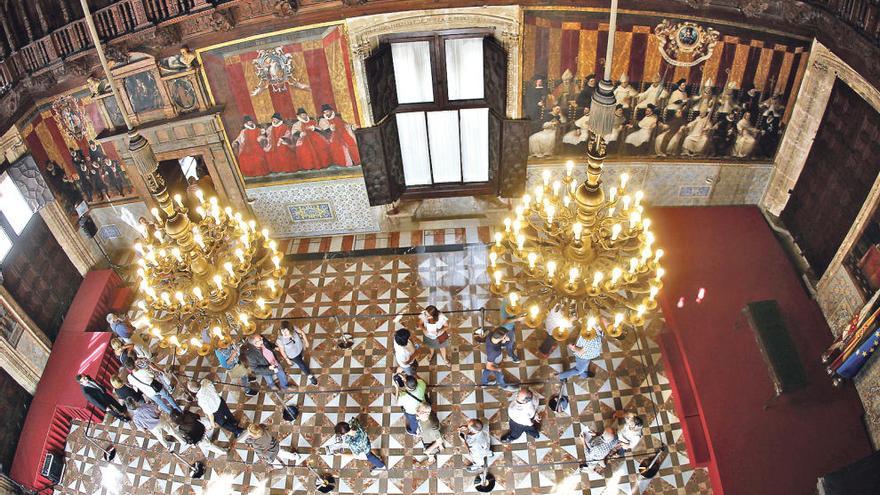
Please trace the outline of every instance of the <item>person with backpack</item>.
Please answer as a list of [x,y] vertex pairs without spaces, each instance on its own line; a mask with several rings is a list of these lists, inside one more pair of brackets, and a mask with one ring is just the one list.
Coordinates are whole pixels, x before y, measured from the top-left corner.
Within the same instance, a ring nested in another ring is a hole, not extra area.
[[190,411],[182,411],[184,412],[173,411],[168,418],[161,418],[160,422],[169,434],[181,443],[180,453],[185,452],[191,446],[195,445],[201,450],[205,457],[209,457],[213,453],[219,456],[226,455],[228,452],[213,444],[210,438],[209,432],[205,423],[197,414]]
[[276,345],[280,355],[290,368],[294,363],[305,374],[312,385],[318,385],[317,379],[310,369],[305,360],[305,350],[309,345],[308,339],[302,330],[298,328],[291,329],[290,321],[286,320],[281,323],[278,339],[276,341]]
[[398,380],[395,380],[395,393],[397,401],[397,405],[402,408],[406,423],[406,433],[413,436],[418,436],[419,421],[417,417],[418,407],[422,404],[429,403],[427,396],[427,384],[422,380],[412,375],[406,375],[402,380],[402,384],[398,384]]
[[134,389],[142,393],[147,398],[154,402],[164,412],[170,414],[172,410],[182,413],[182,409],[177,403],[171,394],[168,386],[159,379],[157,373],[161,373],[145,359],[139,359],[135,361],[135,368],[128,374],[128,382]]
[[283,463],[292,462],[294,465],[306,457],[294,451],[282,450],[280,444],[277,439],[268,432],[267,424],[251,423],[247,428],[241,439],[254,451],[258,459],[269,464],[274,464],[277,458]]

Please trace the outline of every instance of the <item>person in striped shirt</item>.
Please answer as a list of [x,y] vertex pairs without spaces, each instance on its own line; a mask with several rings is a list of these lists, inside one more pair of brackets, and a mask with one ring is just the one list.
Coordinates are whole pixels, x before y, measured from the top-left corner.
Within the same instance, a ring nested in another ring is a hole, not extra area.
[[601,354],[602,346],[602,336],[601,332],[597,330],[596,335],[590,339],[586,339],[580,334],[575,344],[569,344],[568,348],[575,358],[575,363],[574,367],[557,375],[559,379],[563,382],[574,376],[578,376],[588,378],[595,375],[589,369],[590,362]]

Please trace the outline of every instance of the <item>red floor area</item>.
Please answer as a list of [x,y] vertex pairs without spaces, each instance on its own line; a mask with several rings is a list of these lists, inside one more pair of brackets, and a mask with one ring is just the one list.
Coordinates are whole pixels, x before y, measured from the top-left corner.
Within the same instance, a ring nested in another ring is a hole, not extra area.
[[[863,408],[852,386],[835,390],[819,362],[819,356],[833,338],[818,307],[801,286],[797,274],[757,207],[713,207],[709,208],[657,208],[651,212],[659,245],[665,249],[664,265],[667,269],[660,301],[670,329],[676,333],[704,423],[710,451],[710,473],[715,484],[720,484],[724,495],[814,494],[817,477],[870,454],[871,448],[861,420]],[[777,299],[810,381],[809,388],[779,401],[765,412],[763,406],[774,392],[752,330],[745,323],[740,312],[747,302]],[[694,301],[700,288],[705,288],[705,298],[699,305]],[[676,308],[680,296],[685,298],[684,308]]]

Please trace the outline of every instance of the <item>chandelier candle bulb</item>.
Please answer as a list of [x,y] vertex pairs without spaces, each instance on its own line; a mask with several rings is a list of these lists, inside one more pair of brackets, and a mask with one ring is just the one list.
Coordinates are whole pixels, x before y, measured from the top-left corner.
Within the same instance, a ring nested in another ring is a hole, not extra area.
[[232,263],[230,262],[225,262],[223,266],[225,270],[229,273],[230,277],[234,278],[235,274]]
[[612,227],[612,234],[610,239],[613,241],[617,240],[618,237],[622,230],[622,226],[619,224],[614,224]]
[[143,248],[143,245],[139,242],[134,244],[134,248],[137,253],[142,256],[146,253],[145,252]]
[[597,288],[599,284],[602,280],[604,278],[604,274],[600,271],[596,271],[593,277],[592,288]]
[[183,202],[182,201],[182,196],[179,194],[175,194],[173,198],[176,204],[177,204],[179,208],[183,208],[184,206]]
[[248,324],[249,326],[249,318],[247,314],[245,313],[239,313],[239,319],[241,323],[247,326]]
[[196,286],[197,287],[193,287],[192,291],[195,296],[197,300],[201,301],[204,299],[202,291],[200,287]]
[[649,290],[649,299],[650,301],[654,301],[656,297],[659,292],[659,288],[655,286],[651,286]]
[[609,190],[609,200],[610,202],[614,202],[617,196],[617,188],[612,186]]
[[276,270],[279,269],[280,269],[280,264],[281,260],[279,256],[276,255],[272,257],[272,261],[274,265]]
[[555,275],[556,267],[557,269],[557,264],[555,261],[551,260],[549,261],[548,261],[546,265],[548,277],[552,279]]
[[[518,293],[514,292],[512,292],[508,295],[509,301],[509,309],[513,310],[513,308],[517,308],[518,306],[519,297]],[[517,311],[512,311],[515,312]]]
[[641,201],[644,197],[644,195],[643,191],[639,190],[634,195],[634,206],[638,207],[639,206]]
[[658,263],[664,254],[664,250],[662,249],[657,249],[654,254],[654,263]]
[[161,223],[162,219],[160,214],[160,210],[156,207],[154,207],[150,209],[151,213],[155,219]]
[[171,252],[173,257],[179,262],[183,262],[180,249],[176,247],[174,248],[173,248]]
[[193,336],[190,340],[190,344],[194,347],[201,347],[202,343],[198,338],[194,337]]
[[247,223],[247,224],[253,234],[254,233],[256,232],[256,222],[253,220],[249,220]]
[[257,307],[258,306],[262,311],[262,309],[266,309],[266,302],[264,298],[261,297],[256,300]]
[[655,237],[653,233],[651,232],[646,232],[645,235],[645,243],[648,248],[652,247],[651,246],[655,241]]
[[162,336],[161,330],[159,328],[155,327],[154,327],[152,328],[151,329],[151,333],[157,338],[161,338]]
[[607,216],[610,218],[614,216],[616,208],[613,206],[609,208],[608,207],[608,212]]
[[529,264],[529,268],[532,270],[536,269],[535,268],[536,261],[538,256],[535,252],[529,252],[527,256],[527,259]]
[[266,283],[267,285],[273,293],[276,291],[276,283],[274,279],[271,278],[266,281]]
[[521,251],[524,247],[524,243],[525,245],[526,238],[524,234],[521,233],[516,236],[517,248]]
[[244,263],[245,262],[244,253],[242,249],[238,248],[234,251],[235,256],[238,258],[240,263]]
[[519,219],[515,220],[514,219],[512,226],[514,235],[518,235],[521,231],[522,225],[521,221]]
[[221,329],[219,326],[215,326],[212,330],[213,334],[219,339],[223,339],[223,334]]
[[195,193],[201,205],[202,204],[205,202],[205,199],[203,191],[200,189],[196,189]]
[[611,286],[614,286],[618,281],[622,275],[622,270],[618,267],[614,267],[611,275],[610,282]]
[[503,238],[503,234],[500,232],[496,232],[494,235],[495,242],[495,246],[496,248],[500,248],[502,247],[501,243]]
[[563,197],[563,205],[565,208],[569,208],[570,203],[571,199],[570,196],[567,195]]
[[162,231],[157,230],[154,232],[154,236],[160,243],[163,242],[164,242],[163,236],[161,232]]
[[493,274],[494,281],[496,286],[500,286],[502,283],[503,272],[499,270],[495,270]]
[[219,290],[222,291],[223,289],[223,284],[222,277],[219,275],[214,275],[213,280]]
[[566,163],[566,176],[571,178],[573,170],[574,166],[574,162],[572,160],[568,160]]
[[627,184],[630,178],[630,177],[628,173],[622,173],[620,176],[620,187],[621,191],[625,190]]
[[623,211],[628,211],[630,207],[631,199],[630,195],[625,195],[621,197],[621,201],[623,204]]
[[543,199],[544,191],[542,186],[536,186],[534,191],[536,204],[540,204],[541,203]]
[[644,265],[646,264],[647,260],[651,257],[652,253],[650,247],[646,247],[642,250],[641,255],[641,264]]
[[569,285],[573,287],[576,286],[577,279],[579,278],[580,273],[578,268],[576,267],[571,267],[569,271]]
[[639,263],[637,258],[634,257],[630,259],[629,264],[629,273],[634,274],[637,272],[638,266]]
[[662,277],[665,275],[665,271],[662,267],[658,267],[656,272],[656,276],[655,280],[658,282],[661,281]]
[[553,223],[553,219],[555,215],[556,209],[552,204],[548,204],[545,208],[545,210],[547,217],[547,221],[548,225]]
[[651,219],[646,217],[642,219],[642,226],[644,231],[648,231],[652,223]]
[[248,235],[245,234],[240,237],[240,239],[245,249],[250,249],[250,241]]
[[202,249],[204,250],[205,246],[203,238],[200,234],[196,233],[193,238],[195,243]]
[[549,185],[551,174],[549,170],[543,170],[542,175],[543,183],[545,187]]
[[583,225],[579,222],[574,222],[572,225],[572,230],[574,238],[575,241],[580,242],[583,228]]
[[494,251],[489,253],[489,257],[491,268],[495,268],[497,260],[498,255]]
[[522,202],[522,206],[523,210],[530,208],[531,196],[527,193],[523,195]]
[[272,240],[268,243],[269,248],[274,252],[277,251],[277,245],[276,241]]
[[619,327],[622,323],[624,319],[624,315],[621,313],[616,313],[614,319],[614,327]]
[[181,306],[185,305],[186,302],[183,294],[180,290],[175,293],[175,297]]
[[505,218],[503,222],[505,227],[505,231],[509,233],[511,231],[512,221],[508,216],[507,218]]
[[561,185],[562,184],[558,181],[554,181],[552,185],[553,195],[558,198]]
[[638,211],[634,211],[630,213],[629,221],[630,227],[631,230],[635,230],[636,228],[639,224],[641,217],[641,216]]

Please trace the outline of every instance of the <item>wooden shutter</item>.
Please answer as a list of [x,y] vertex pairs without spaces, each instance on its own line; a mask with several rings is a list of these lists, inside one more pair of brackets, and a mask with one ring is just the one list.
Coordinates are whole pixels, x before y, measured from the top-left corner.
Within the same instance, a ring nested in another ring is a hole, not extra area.
[[380,122],[398,105],[391,47],[390,43],[382,43],[365,61],[365,67],[374,124]]
[[498,41],[493,36],[488,36],[483,39],[484,59],[484,89],[485,99],[490,109],[503,116],[507,115],[506,109],[507,91],[507,53]]
[[373,206],[389,204],[400,198],[405,186],[403,171],[402,157],[400,149],[396,120],[392,115],[376,126],[355,130],[369,202]]
[[498,195],[507,198],[521,196],[525,192],[528,149],[528,141],[531,130],[531,120],[524,120],[502,119],[501,124],[501,140],[499,170]]

